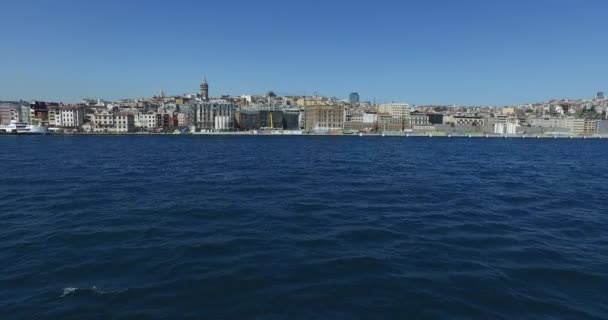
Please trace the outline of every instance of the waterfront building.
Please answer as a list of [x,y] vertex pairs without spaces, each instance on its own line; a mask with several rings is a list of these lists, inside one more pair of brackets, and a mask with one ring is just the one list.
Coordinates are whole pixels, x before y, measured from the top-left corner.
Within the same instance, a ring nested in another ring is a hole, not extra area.
[[195,126],[197,131],[203,130],[206,131],[210,130],[215,131],[228,131],[234,129],[234,116],[237,108],[235,104],[227,102],[201,102],[203,103],[198,103],[193,106],[195,114]]
[[329,105],[310,105],[305,107],[305,130],[309,132],[323,132],[340,130],[344,130],[345,118],[345,110],[343,106]]
[[547,117],[545,118],[534,118],[528,119],[528,123],[533,126],[541,127],[542,128],[551,130],[558,129],[565,129],[573,134],[593,134],[597,132],[598,128],[598,120],[567,117]]
[[[84,122],[85,116],[85,111],[83,106],[77,105],[70,105],[66,106],[59,106],[59,124],[55,125],[58,126],[70,128],[77,128],[81,126]],[[57,109],[53,107],[49,107],[49,126],[50,124],[50,108]],[[57,124],[57,119],[54,120]]]
[[377,113],[377,130],[381,131],[394,132],[400,132],[405,130],[409,124],[409,117],[407,118],[403,117],[399,118],[392,115],[388,113]]
[[178,120],[176,114],[177,113],[169,112],[160,112],[156,113],[156,122],[157,128],[159,128],[163,130],[164,131],[173,131],[177,126],[178,128]]
[[100,109],[96,109],[96,112],[90,115],[91,130],[95,133],[107,133],[113,130],[114,126],[114,119],[112,114],[108,110]]
[[354,105],[355,105],[359,104],[360,100],[360,97],[358,93],[356,92],[354,92],[349,95],[349,102]]
[[19,120],[19,115],[18,104],[14,103],[4,103],[0,105],[0,124],[3,125],[7,125],[11,123],[11,121],[15,120]]
[[598,132],[598,127],[599,121],[597,120],[588,119],[584,119],[584,126],[583,133],[586,134],[594,134]]
[[49,106],[48,109],[48,125],[51,127],[61,127],[61,116],[60,107],[58,106]]
[[262,128],[279,129],[283,129],[283,111],[274,111],[260,110],[259,113],[259,120],[260,122],[259,127]]
[[410,120],[411,126],[427,126],[431,125],[429,116],[425,113],[419,112],[414,112],[410,114]]
[[49,103],[37,101],[30,103],[30,122],[35,125],[41,125],[48,124],[48,106],[58,106],[58,103]]
[[107,110],[101,109],[91,115],[91,121],[90,123],[91,131],[95,133],[127,133],[135,131],[135,117],[132,113],[126,112],[111,112]]
[[259,111],[244,111],[242,110],[235,113],[235,128],[241,131],[246,131],[255,130],[259,129]]
[[284,109],[283,112],[283,128],[287,130],[299,130],[303,127],[302,124],[303,120],[302,113],[299,109]]
[[[436,129],[431,121],[431,116],[424,112],[419,112],[417,111],[410,114],[410,128],[418,132],[429,132],[436,131]],[[434,121],[439,121],[437,117],[433,117]],[[443,119],[441,116],[441,121]]]
[[300,109],[285,109],[283,110],[240,110],[235,112],[234,121],[234,127],[241,131],[245,131],[263,129],[274,129],[297,130],[301,129],[300,122]]
[[154,112],[150,112],[146,113],[138,113],[134,115],[135,127],[139,129],[148,130],[152,129],[157,128],[157,114]]
[[18,109],[18,117],[20,121],[29,124],[31,124],[31,118],[30,109],[28,105],[24,104],[21,102],[19,102]]
[[518,126],[516,122],[500,122],[498,123],[494,123],[494,133],[497,134],[501,134],[499,135],[506,134],[513,135],[517,133],[517,126]]
[[387,113],[380,113],[369,111],[364,112],[348,110],[344,127],[345,130],[358,131],[376,131],[399,132],[404,131],[408,126],[408,124],[404,118],[399,118]]
[[345,130],[366,131],[368,132],[376,129],[378,118],[378,114],[375,112],[360,112],[349,110],[347,110],[346,113],[344,128]]
[[116,131],[118,133],[126,133],[133,132],[135,131],[134,120],[134,116],[132,113],[126,112],[117,112],[113,114],[114,116]]

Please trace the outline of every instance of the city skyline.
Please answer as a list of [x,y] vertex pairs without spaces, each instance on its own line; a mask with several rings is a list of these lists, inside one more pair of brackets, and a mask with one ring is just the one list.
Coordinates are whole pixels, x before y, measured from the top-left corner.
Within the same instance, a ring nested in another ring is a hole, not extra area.
[[[177,93],[167,92],[162,88],[158,92],[140,96],[121,97],[113,99],[108,99],[104,97],[94,96],[83,96],[71,100],[31,98],[29,99],[20,97],[9,99],[3,99],[0,96],[0,102],[16,102],[20,101],[24,102],[33,101],[51,102],[65,104],[76,104],[86,100],[95,100],[109,102],[115,102],[129,100],[135,101],[140,100],[144,100],[155,97],[180,97],[195,96],[204,97],[203,101],[207,101],[211,99],[222,99],[222,97],[238,98],[250,96],[253,97],[263,97],[269,94],[277,95],[277,91],[273,90],[258,93],[224,94],[212,95],[206,76],[196,90],[191,90],[187,92]],[[292,94],[279,92],[277,96],[292,97],[307,97],[311,98],[315,97],[333,99],[338,99],[338,101],[353,103],[353,95],[356,95],[356,103],[377,105],[381,104],[404,103],[414,106],[433,106],[476,107],[523,106],[537,104],[545,104],[551,101],[589,101],[605,95],[605,91],[595,91],[585,96],[577,97],[550,97],[543,100],[529,101],[516,104],[458,104],[454,103],[440,104],[417,104],[402,100],[398,101],[392,100],[379,100],[375,98],[367,99],[361,98],[359,92],[351,92],[344,96],[324,95],[316,91],[311,93],[297,94]],[[205,90],[206,94],[201,94],[202,90]]]
[[6,12],[15,12],[0,21],[3,30],[9,30],[3,40],[6,46],[0,64],[4,76],[0,80],[0,100],[34,99],[52,101],[76,102],[83,97],[97,97],[110,100],[151,96],[163,90],[168,94],[194,93],[204,75],[212,82],[211,96],[251,94],[262,94],[270,90],[282,95],[311,95],[315,93],[347,99],[350,92],[359,92],[362,101],[401,101],[419,105],[514,105],[563,98],[585,98],[608,87],[608,69],[603,56],[608,47],[603,30],[608,4],[591,0],[582,3],[563,0],[549,1],[488,3],[470,0],[456,4],[445,1],[395,3],[387,1],[355,5],[342,1],[329,3],[315,2],[302,6],[277,1],[216,3],[185,1],[140,4],[111,1],[98,4],[69,1],[48,2],[31,0],[2,5]]

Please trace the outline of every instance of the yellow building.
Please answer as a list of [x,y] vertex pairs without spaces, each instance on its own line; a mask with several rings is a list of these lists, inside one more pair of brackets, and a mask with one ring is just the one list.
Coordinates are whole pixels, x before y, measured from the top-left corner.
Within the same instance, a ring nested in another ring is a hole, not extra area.
[[594,134],[598,132],[598,121],[596,120],[589,119],[585,119],[584,124],[584,131],[583,129],[584,134]]
[[503,107],[501,111],[502,115],[514,115],[515,113],[515,109],[512,107]]

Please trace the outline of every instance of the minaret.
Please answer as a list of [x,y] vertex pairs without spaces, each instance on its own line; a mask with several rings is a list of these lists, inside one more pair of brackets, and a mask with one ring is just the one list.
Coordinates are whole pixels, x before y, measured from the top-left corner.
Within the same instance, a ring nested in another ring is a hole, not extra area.
[[209,87],[206,78],[206,76],[200,86],[201,95],[201,99],[204,101],[209,101]]

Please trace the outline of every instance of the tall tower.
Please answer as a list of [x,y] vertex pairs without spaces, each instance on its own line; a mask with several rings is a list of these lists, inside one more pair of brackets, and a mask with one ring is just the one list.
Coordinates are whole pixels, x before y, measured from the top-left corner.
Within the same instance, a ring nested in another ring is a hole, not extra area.
[[349,102],[354,105],[357,104],[359,104],[360,100],[359,94],[356,92],[354,92],[349,95]]
[[209,99],[209,87],[206,78],[206,76],[203,81],[200,85],[201,99],[204,101],[208,101]]

